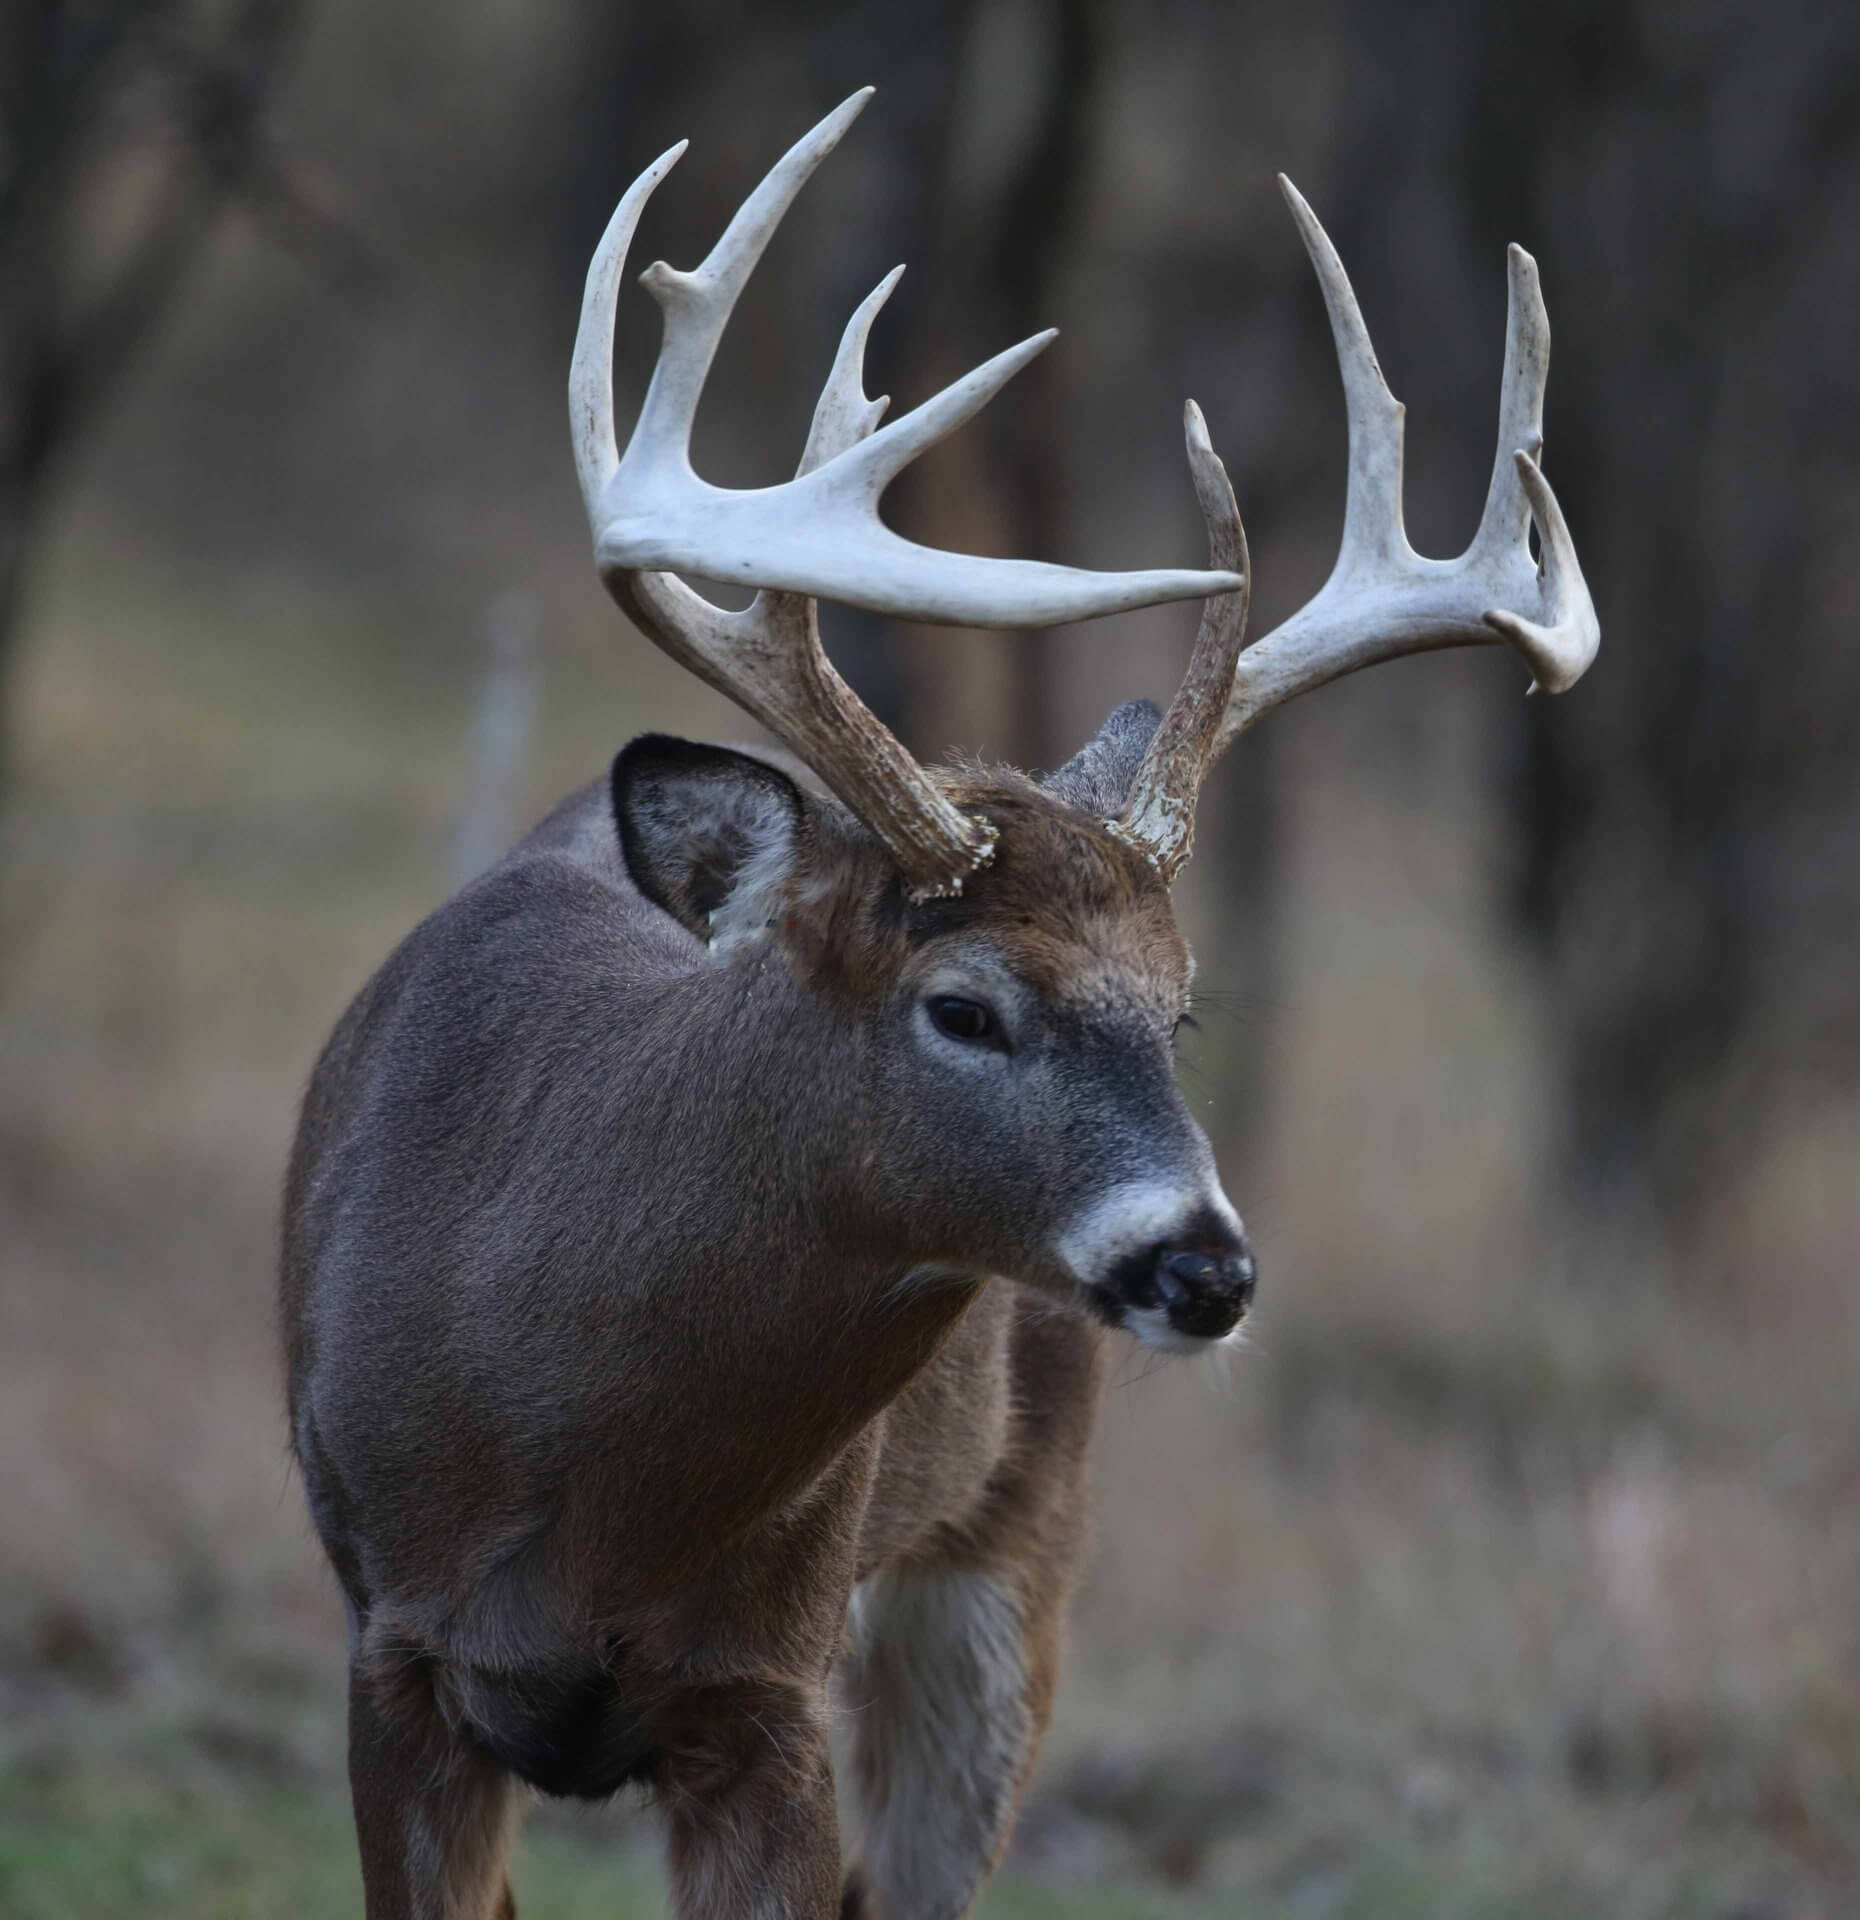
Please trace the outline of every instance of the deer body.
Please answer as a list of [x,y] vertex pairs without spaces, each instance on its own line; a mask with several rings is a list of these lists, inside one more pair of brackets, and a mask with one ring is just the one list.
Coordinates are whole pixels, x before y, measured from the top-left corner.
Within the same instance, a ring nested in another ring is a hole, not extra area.
[[[640,1780],[670,1799],[688,1912],[816,1912],[839,1900],[839,1852],[826,1750],[831,1670],[843,1649],[879,1912],[962,1913],[998,1852],[1052,1699],[1062,1607],[1075,1564],[1105,1328],[960,1256],[967,1246],[1011,1255],[1027,1271],[1120,1169],[1146,1192],[1176,1182],[1180,1227],[1213,1252],[1242,1251],[1201,1137],[1167,1079],[1168,1026],[1187,979],[1161,883],[1092,819],[1020,783],[994,801],[1006,847],[973,899],[900,911],[887,929],[857,925],[884,870],[824,801],[814,838],[845,836],[798,888],[812,925],[717,955],[629,876],[606,787],[586,791],[405,944],[342,1022],[312,1082],[288,1195],[285,1282],[294,1435],[319,1528],[345,1585],[365,1745],[355,1768],[369,1885],[406,1879],[417,1833],[449,1835],[454,1905],[383,1902],[380,1912],[494,1912],[510,1782],[595,1797]],[[904,1049],[923,1042],[895,964],[981,943],[1089,984],[1079,1047],[1044,1073],[1027,1135],[937,1135]],[[1095,886],[1053,887],[1053,863],[1076,838],[1096,852]],[[947,1732],[930,1747],[910,1730],[932,1714]],[[750,1852],[717,1839],[763,1827]]]
[[[1395,652],[1505,637],[1553,692],[1588,665],[1598,633],[1565,525],[1535,461],[1548,337],[1532,264],[1515,248],[1499,459],[1478,536],[1458,562],[1422,561],[1400,533],[1400,409],[1386,391],[1341,267],[1307,207],[1287,189],[1324,287],[1349,399],[1352,459],[1343,548],[1331,582],[1305,610],[1242,655],[1249,580],[1238,506],[1193,402],[1185,436],[1214,570],[1111,574],[931,552],[891,534],[875,511],[886,481],[985,401],[1046,339],[1015,347],[885,428],[862,388],[863,341],[895,273],[852,316],[791,484],[731,492],[691,473],[690,421],[729,312],[785,209],[865,101],[840,107],[771,170],[698,270],[642,276],[666,316],[662,355],[624,456],[614,434],[610,351],[618,279],[639,213],[677,149],[628,190],[592,262],[569,388],[577,465],[603,577],[645,633],[770,728],[827,791],[764,759],[649,735],[403,943],[341,1021],[312,1078],[287,1185],[282,1292],[293,1444],[350,1619],[350,1769],[369,1920],[505,1920],[515,1911],[504,1868],[518,1787],[596,1798],[641,1783],[663,1802],[680,1920],[956,1920],[1001,1852],[1053,1700],[1061,1618],[1083,1537],[1085,1464],[1112,1330],[1179,1352],[1231,1338],[1253,1298],[1255,1263],[1171,1071],[1191,971],[1168,891],[1192,844],[1195,793],[1217,753],[1273,704]],[[1133,702],[1054,775],[922,769],[840,680],[819,646],[817,594],[920,620],[1025,625],[1204,596],[1190,669],[1167,714]],[[837,1667],[853,1760],[859,1863],[843,1878],[828,1733]],[[662,567],[757,586],[751,606],[726,614]]]

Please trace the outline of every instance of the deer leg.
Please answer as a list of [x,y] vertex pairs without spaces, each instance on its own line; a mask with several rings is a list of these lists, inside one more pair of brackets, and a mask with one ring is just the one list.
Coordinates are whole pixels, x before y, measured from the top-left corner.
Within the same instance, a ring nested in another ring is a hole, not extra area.
[[678,1920],[835,1920],[840,1894],[840,1851],[833,1780],[823,1705],[805,1689],[779,1684],[746,1684],[710,1689],[681,1701],[663,1738],[654,1780],[669,1818],[668,1862]]
[[1018,1796],[1048,1719],[1057,1651],[1057,1608],[1029,1606],[1023,1581],[1006,1571],[945,1568],[880,1572],[857,1588],[849,1617],[850,1653],[842,1669],[842,1692],[853,1747],[854,1775],[863,1825],[861,1863],[847,1882],[843,1920],[958,1920],[969,1913],[1006,1845]]
[[349,1767],[364,1886],[366,1920],[515,1920],[515,1902],[505,1873],[517,1812],[510,1776],[484,1749],[448,1720],[435,1693],[435,1662],[397,1657],[388,1661],[355,1658],[350,1666]]

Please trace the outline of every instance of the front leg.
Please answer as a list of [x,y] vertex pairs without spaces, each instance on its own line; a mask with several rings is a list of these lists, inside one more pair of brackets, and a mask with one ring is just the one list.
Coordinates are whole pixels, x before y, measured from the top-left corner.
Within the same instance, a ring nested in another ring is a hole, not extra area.
[[389,1655],[366,1659],[358,1649],[350,1667],[349,1762],[367,1920],[512,1920],[516,1909],[504,1868],[516,1821],[516,1804],[505,1769],[446,1716],[435,1693],[436,1662]]
[[654,1780],[669,1820],[669,1868],[678,1920],[835,1920],[840,1898],[840,1845],[824,1705],[809,1690],[780,1684],[738,1683],[688,1696],[677,1704]]
[[843,1920],[958,1920],[969,1913],[1007,1843],[1018,1798],[1050,1715],[1059,1626],[1057,1595],[1029,1594],[1025,1577],[1005,1569],[947,1567],[885,1570],[859,1585],[849,1617],[849,1650],[842,1672],[863,1825],[861,1863],[847,1882]]

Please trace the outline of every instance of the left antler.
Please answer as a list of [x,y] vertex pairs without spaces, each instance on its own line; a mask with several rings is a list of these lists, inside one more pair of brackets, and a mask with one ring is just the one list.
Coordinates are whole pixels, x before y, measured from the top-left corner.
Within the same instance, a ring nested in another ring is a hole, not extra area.
[[[955,893],[992,851],[994,827],[962,813],[835,672],[820,646],[815,601],[821,597],[915,620],[997,627],[1045,625],[1238,588],[1234,573],[1167,570],[1109,573],[925,549],[885,528],[876,511],[883,490],[911,460],[968,419],[1053,337],[1039,334],[989,361],[888,426],[879,426],[887,404],[863,393],[863,351],[871,323],[899,277],[890,273],[849,320],[795,478],[778,486],[737,490],[705,483],[689,464],[690,431],[705,379],[736,302],[787,208],[866,103],[870,88],[852,96],[791,148],[744,203],[702,265],[685,273],[658,262],[641,277],[665,315],[662,350],[624,456],[617,446],[611,372],[615,306],[627,252],[647,199],[683,151],[682,142],[649,167],[623,197],[590,265],[569,382],[575,458],[600,570],[612,593],[667,652],[758,719],[807,763],[892,852],[913,898]],[[675,577],[678,571],[761,589],[748,609],[725,613]]]
[[[1533,672],[1532,690],[1565,691],[1585,672],[1599,645],[1599,626],[1566,523],[1539,464],[1550,333],[1534,259],[1519,246],[1510,247],[1507,343],[1501,386],[1497,456],[1480,526],[1465,553],[1447,562],[1418,555],[1407,541],[1402,516],[1403,408],[1387,387],[1342,262],[1307,203],[1282,175],[1279,181],[1321,282],[1348,404],[1349,473],[1342,541],[1332,574],[1314,599],[1243,653],[1232,620],[1244,621],[1244,595],[1231,593],[1209,602],[1187,677],[1146,756],[1119,824],[1171,876],[1190,851],[1196,791],[1215,757],[1265,713],[1295,696],[1353,671],[1403,654],[1504,639],[1516,647]],[[1205,461],[1226,488],[1218,460],[1196,458],[1190,453],[1211,527],[1231,511],[1233,550],[1245,554],[1230,490],[1212,506]],[[1536,522],[1542,561],[1531,555],[1527,530]]]

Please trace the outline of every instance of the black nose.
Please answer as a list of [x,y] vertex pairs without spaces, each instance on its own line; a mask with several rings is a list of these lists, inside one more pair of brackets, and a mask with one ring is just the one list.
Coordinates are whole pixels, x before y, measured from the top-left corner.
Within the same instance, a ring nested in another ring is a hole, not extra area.
[[1153,1271],[1155,1289],[1172,1328],[1188,1337],[1218,1339],[1232,1331],[1252,1303],[1257,1283],[1256,1262],[1244,1245],[1239,1250],[1217,1254],[1197,1249],[1166,1246],[1158,1250]]

